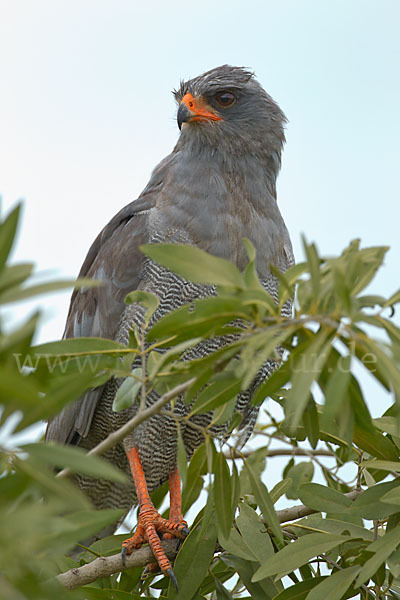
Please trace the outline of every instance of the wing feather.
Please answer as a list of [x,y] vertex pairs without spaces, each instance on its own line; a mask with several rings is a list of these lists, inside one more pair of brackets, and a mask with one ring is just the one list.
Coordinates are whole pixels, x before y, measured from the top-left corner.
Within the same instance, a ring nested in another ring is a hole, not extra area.
[[[124,308],[124,298],[131,291],[136,290],[140,283],[144,258],[139,249],[140,245],[148,241],[147,212],[155,206],[154,194],[146,194],[123,208],[108,224],[97,237],[90,249],[78,276],[102,280],[105,284],[99,287],[75,290],[72,295],[64,334],[64,338],[88,336],[113,339]],[[67,406],[57,415],[50,420],[47,427],[45,439],[59,442],[76,444],[88,434],[95,410],[102,393],[104,385],[88,391],[82,398]]]

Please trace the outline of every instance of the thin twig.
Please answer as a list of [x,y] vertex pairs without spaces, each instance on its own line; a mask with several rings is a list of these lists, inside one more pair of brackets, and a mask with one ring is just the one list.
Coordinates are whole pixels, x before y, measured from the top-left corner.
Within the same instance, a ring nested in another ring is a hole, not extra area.
[[[328,450],[321,449],[319,450],[305,450],[301,448],[296,448],[290,449],[283,448],[279,449],[268,450],[266,453],[266,457],[287,456],[295,456],[299,455],[304,456],[329,456],[334,458],[334,455]],[[232,451],[226,452],[225,455],[226,459],[246,458],[252,455],[254,451],[237,452],[233,447]]]
[[[196,378],[192,378],[184,383],[179,385],[162,395],[153,405],[137,414],[121,427],[117,430],[111,433],[101,442],[87,453],[89,455],[101,455],[119,443],[139,425],[144,421],[160,411],[162,407],[174,398],[186,391],[194,382]],[[67,478],[71,473],[70,469],[66,468],[59,472],[56,477]]]
[[[269,434],[265,431],[257,431],[256,434],[264,436],[270,439],[277,439],[281,442],[292,446],[292,442],[280,436],[279,437]],[[321,463],[316,459],[316,455],[313,454],[313,450],[303,449],[304,455],[309,456],[309,458],[313,460],[322,470],[327,467]],[[330,469],[331,475],[337,482],[341,484],[348,485],[348,483],[341,478],[336,474],[332,472],[332,469]],[[337,458],[335,454],[331,453],[332,458]]]

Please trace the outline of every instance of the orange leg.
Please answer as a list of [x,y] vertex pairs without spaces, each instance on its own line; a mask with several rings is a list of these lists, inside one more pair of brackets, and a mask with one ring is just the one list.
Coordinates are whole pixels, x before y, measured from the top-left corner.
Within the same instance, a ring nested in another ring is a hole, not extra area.
[[181,513],[181,492],[179,471],[177,466],[174,471],[169,474],[170,498],[170,512],[169,519],[176,523],[183,523],[187,528],[187,524],[184,520]]
[[[183,518],[181,511],[181,492],[179,471],[177,467],[174,471],[169,474],[170,498],[170,509],[169,520],[175,523],[183,524],[185,528],[184,532],[187,534],[190,531],[187,528],[187,523]],[[146,568],[145,573],[157,573],[159,570],[159,563],[149,563]],[[171,533],[165,533],[162,539],[171,539],[176,536]]]
[[171,565],[163,550],[158,533],[165,534],[164,537],[177,537],[183,539],[188,533],[187,524],[183,519],[181,513],[181,505],[179,473],[177,469],[169,476],[171,500],[170,519],[163,519],[154,507],[149,495],[146,482],[137,447],[133,447],[127,454],[136,490],[140,510],[136,532],[132,537],[124,541],[122,545],[122,557],[124,561],[126,555],[131,553],[133,549],[140,547],[144,542],[148,542],[162,572],[171,577],[176,585],[176,579],[172,570]]

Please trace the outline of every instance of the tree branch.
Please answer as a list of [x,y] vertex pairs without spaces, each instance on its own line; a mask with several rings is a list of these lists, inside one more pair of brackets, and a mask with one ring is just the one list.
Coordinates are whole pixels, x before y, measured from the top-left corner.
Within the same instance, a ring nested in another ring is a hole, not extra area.
[[[115,573],[120,572],[133,567],[139,567],[144,566],[149,563],[154,562],[154,557],[149,546],[145,546],[132,552],[126,559],[126,566],[123,565],[122,560],[121,553],[106,557],[99,557],[91,562],[80,567],[70,569],[70,570],[57,576],[58,581],[65,587],[69,589],[77,588],[92,582],[99,578],[105,577]],[[174,559],[177,549],[179,539],[163,540],[162,543],[164,551],[169,559]]]
[[[164,394],[152,405],[148,408],[138,413],[120,428],[110,434],[96,446],[87,453],[89,455],[101,455],[119,443],[141,423],[155,414],[166,404],[171,400],[178,396],[188,389],[194,382],[196,378],[191,378],[190,380],[177,386],[168,392]],[[65,468],[56,475],[62,478],[68,477],[71,473],[70,469]]]

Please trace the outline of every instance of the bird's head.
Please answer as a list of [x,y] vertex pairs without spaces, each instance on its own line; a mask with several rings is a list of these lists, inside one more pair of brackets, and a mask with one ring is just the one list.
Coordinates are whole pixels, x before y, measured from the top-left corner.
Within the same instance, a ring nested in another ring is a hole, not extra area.
[[280,108],[255,79],[254,74],[244,68],[222,65],[186,82],[181,82],[179,89],[173,92],[179,106],[177,116],[178,125],[181,130],[181,143],[201,144],[221,149],[225,152],[263,154],[280,153],[284,139],[284,126],[286,119]]

